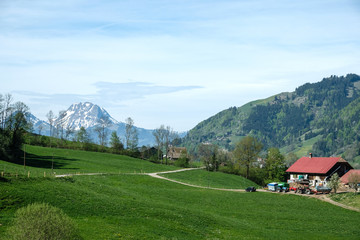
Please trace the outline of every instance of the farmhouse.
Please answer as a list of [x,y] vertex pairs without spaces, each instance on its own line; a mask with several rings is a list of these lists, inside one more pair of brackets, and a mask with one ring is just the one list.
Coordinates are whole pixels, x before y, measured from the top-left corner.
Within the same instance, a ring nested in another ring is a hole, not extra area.
[[341,177],[350,170],[354,168],[345,160],[340,157],[312,157],[311,153],[309,157],[303,157],[299,159],[291,166],[285,171],[290,174],[290,178],[289,182],[292,182],[298,179],[304,178],[309,180],[311,185],[313,186],[322,185],[320,184],[326,185],[326,182],[330,179],[333,174],[338,173],[339,177]]
[[187,154],[187,151],[185,147],[176,147],[170,146],[167,153],[167,157],[171,160],[176,160],[180,158],[182,154]]

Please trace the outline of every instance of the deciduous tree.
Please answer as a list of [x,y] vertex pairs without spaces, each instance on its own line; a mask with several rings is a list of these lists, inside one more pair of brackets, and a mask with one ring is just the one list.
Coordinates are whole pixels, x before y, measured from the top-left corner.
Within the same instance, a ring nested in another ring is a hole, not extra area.
[[255,162],[256,161],[263,146],[257,139],[251,136],[247,136],[237,143],[234,152],[234,156],[237,161],[239,165],[244,165],[246,169],[246,178],[249,178],[249,175],[250,169],[254,161]]
[[162,161],[162,156],[160,156],[160,154],[162,151],[162,150],[164,143],[165,128],[164,125],[161,125],[160,127],[154,130],[153,135],[154,135],[157,146],[158,153],[158,157],[159,161],[161,159]]
[[205,165],[206,170],[209,171],[214,171],[218,170],[219,165],[218,158],[218,146],[213,144],[207,143],[203,143],[205,144],[200,144],[198,148],[198,153],[202,161]]
[[24,133],[32,128],[29,119],[29,114],[30,114],[28,106],[21,102],[12,103],[12,96],[8,93],[3,99],[0,95],[0,113],[1,117],[0,118],[1,122],[0,127],[0,156],[8,159],[13,157],[18,154],[21,147],[24,142]]
[[135,127],[134,126],[134,122],[132,118],[128,117],[125,121],[125,136],[126,148],[129,149],[134,150],[138,145],[138,133]]
[[283,181],[284,179],[286,166],[285,165],[284,157],[280,152],[278,148],[270,148],[268,151],[266,158],[265,165],[266,179],[269,181]]
[[116,132],[117,131],[113,131],[111,134],[110,143],[111,148],[116,152],[118,152],[124,149],[124,147],[119,137]]
[[98,120],[98,124],[95,129],[96,134],[97,133],[99,140],[100,145],[105,146],[107,143],[108,134],[108,130],[107,128],[112,124],[109,118],[104,116]]
[[53,125],[55,117],[53,112],[51,109],[46,115],[47,118],[50,126],[50,136],[54,135],[53,134]]
[[340,183],[340,179],[337,173],[336,173],[332,175],[330,180],[329,183],[329,187],[333,189],[335,194],[336,194],[338,188]]

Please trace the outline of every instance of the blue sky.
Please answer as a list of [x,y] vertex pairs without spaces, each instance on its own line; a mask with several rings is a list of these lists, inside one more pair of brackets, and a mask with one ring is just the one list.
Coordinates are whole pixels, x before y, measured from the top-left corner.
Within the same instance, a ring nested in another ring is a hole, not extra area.
[[90,101],[103,107],[117,120],[122,121],[131,116],[137,126],[150,129],[158,127],[162,124],[169,125],[176,131],[190,130],[198,123],[222,110],[286,91],[290,91],[307,82],[316,82],[331,75],[360,74],[360,0],[292,1],[253,0],[249,1],[198,1],[171,1],[65,0],[59,1],[37,0],[0,0],[0,68],[1,94],[12,93],[15,99],[26,103],[37,117],[44,119],[47,112],[67,109],[72,103]]

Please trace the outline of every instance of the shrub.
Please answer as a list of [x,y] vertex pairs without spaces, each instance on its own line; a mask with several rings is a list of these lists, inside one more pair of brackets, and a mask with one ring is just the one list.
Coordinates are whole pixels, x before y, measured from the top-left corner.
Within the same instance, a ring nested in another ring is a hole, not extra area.
[[55,207],[49,205],[45,203],[35,203],[22,208],[18,209],[15,214],[15,219],[12,227],[9,228],[8,233],[9,239],[18,240],[26,239],[31,240],[35,239],[40,240],[80,239],[77,233],[74,225],[71,219],[61,210]]
[[175,161],[174,165],[180,167],[188,168],[189,166],[189,162],[190,160],[186,155],[182,154],[179,159]]

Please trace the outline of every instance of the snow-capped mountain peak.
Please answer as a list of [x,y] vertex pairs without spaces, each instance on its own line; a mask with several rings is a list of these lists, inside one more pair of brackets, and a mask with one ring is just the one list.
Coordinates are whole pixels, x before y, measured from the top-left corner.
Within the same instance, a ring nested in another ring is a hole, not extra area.
[[84,102],[86,103],[81,103],[73,104],[55,120],[55,125],[61,125],[65,128],[69,127],[75,130],[79,130],[82,126],[86,129],[98,125],[105,123],[109,125],[119,123],[114,119],[112,118],[108,112],[104,109],[95,104],[88,102]]
[[[73,139],[76,133],[83,126],[89,135],[92,142],[98,143],[99,139],[98,134],[96,130],[97,126],[104,127],[106,128],[107,135],[107,141],[109,141],[110,133],[116,131],[119,137],[123,139],[125,138],[125,123],[116,121],[104,108],[102,108],[95,104],[88,102],[73,104],[66,110],[61,113],[60,112],[58,117],[54,119],[52,125],[45,121],[40,120],[33,116],[30,120],[33,124],[33,132],[42,135],[62,137],[64,133],[67,139]],[[146,145],[152,145],[156,143],[153,135],[153,130],[149,130],[133,126],[136,128],[139,135],[139,146]],[[70,135],[67,135],[68,130],[70,130]]]

